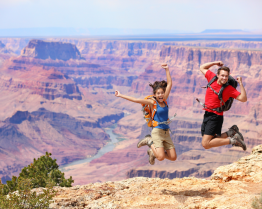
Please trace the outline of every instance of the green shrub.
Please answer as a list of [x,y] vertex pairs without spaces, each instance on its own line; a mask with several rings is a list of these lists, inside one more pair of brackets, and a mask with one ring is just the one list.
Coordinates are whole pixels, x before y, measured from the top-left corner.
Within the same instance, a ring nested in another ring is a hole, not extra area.
[[7,209],[5,208],[12,209],[29,209],[33,208],[36,209],[40,209],[49,208],[49,206],[51,199],[55,196],[56,192],[51,188],[43,188],[42,192],[39,194],[36,193],[36,191],[32,192],[32,183],[30,179],[23,179],[17,183],[17,191],[13,192],[11,192],[7,195],[0,195],[0,208],[3,209]]
[[19,178],[28,178],[32,180],[33,188],[44,187],[46,187],[47,182],[53,182],[55,185],[65,187],[69,187],[73,186],[71,185],[74,181],[70,175],[70,179],[65,179],[64,174],[57,168],[59,167],[56,162],[56,159],[52,159],[51,157],[51,153],[46,152],[46,155],[42,156],[36,160],[34,158],[34,162],[26,167],[24,167],[19,175]]
[[252,207],[255,209],[262,209],[262,191],[259,198],[255,198],[252,203]]
[[[67,187],[71,187],[74,182],[71,175],[69,179],[65,179],[64,174],[58,169],[59,167],[56,162],[56,159],[51,159],[51,153],[45,152],[47,153],[36,160],[35,158],[33,162],[26,167],[24,167],[18,177],[14,176],[12,177],[11,181],[7,181],[6,185],[2,183],[0,179],[0,209],[8,208],[12,209],[21,208],[37,208],[41,209],[44,208],[48,208],[50,201],[54,196],[56,192],[52,189],[54,185],[55,186]],[[30,191],[34,188],[38,188],[43,186],[43,192],[40,194]]]
[[51,184],[55,186],[67,187],[71,187],[74,181],[71,175],[69,179],[65,179],[64,174],[58,169],[59,167],[57,163],[56,164],[56,159],[52,159],[50,156],[53,154],[46,152],[46,154],[37,159],[38,160],[34,159],[34,162],[29,165],[28,166],[23,168],[18,178],[14,176],[13,176],[11,181],[7,181],[7,184],[2,186],[0,193],[5,194],[5,195],[18,189],[18,182],[24,179],[30,179],[31,184],[33,189],[34,188],[45,187],[48,185],[46,184]]

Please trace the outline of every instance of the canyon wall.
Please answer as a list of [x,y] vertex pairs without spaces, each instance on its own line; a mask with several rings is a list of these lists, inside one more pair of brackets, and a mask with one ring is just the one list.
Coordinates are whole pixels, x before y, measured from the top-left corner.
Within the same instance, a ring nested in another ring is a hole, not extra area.
[[[97,181],[119,180],[128,177],[140,176],[170,178],[188,176],[209,177],[216,167],[230,163],[247,154],[238,148],[228,146],[206,150],[202,147],[200,130],[203,114],[201,106],[196,102],[195,98],[199,98],[204,102],[205,90],[199,87],[207,84],[206,80],[199,70],[199,66],[204,63],[216,60],[221,60],[231,68],[233,77],[241,75],[248,95],[248,103],[243,103],[235,101],[232,108],[225,115],[223,132],[236,123],[244,135],[249,152],[253,146],[262,143],[261,132],[262,124],[261,103],[261,46],[261,42],[225,41],[203,42],[163,42],[69,39],[59,39],[44,40],[52,47],[48,48],[48,53],[43,50],[44,56],[37,58],[36,51],[41,52],[42,41],[32,41],[22,52],[22,56],[5,55],[0,70],[0,103],[1,109],[0,116],[3,130],[15,130],[16,136],[27,143],[17,152],[21,153],[31,149],[31,157],[38,157],[46,150],[53,153],[54,157],[59,159],[59,164],[66,164],[76,159],[82,159],[88,156],[92,156],[109,140],[103,129],[117,122],[117,126],[114,131],[121,137],[114,150],[84,165],[70,166],[65,171],[66,176],[72,175],[77,185]],[[177,113],[177,117],[170,126],[173,133],[172,138],[179,158],[176,162],[163,161],[157,163],[153,166],[149,166],[145,147],[137,149],[135,144],[150,131],[144,124],[140,104],[135,104],[114,96],[114,91],[118,89],[124,94],[142,98],[152,93],[148,85],[156,80],[165,79],[165,71],[159,66],[163,62],[167,62],[170,68],[173,85],[168,101],[170,115]],[[43,108],[51,114],[64,114],[72,120],[77,122],[68,122],[69,126],[55,124],[55,117],[46,117],[32,121],[28,116],[33,117],[39,108]],[[62,56],[54,60],[49,56],[55,51],[55,55],[61,49],[65,42],[76,46],[74,52],[76,59],[70,51],[65,57],[72,57],[65,60]],[[41,138],[41,134],[38,130],[52,126],[52,132],[58,139],[57,144]],[[16,40],[0,39],[7,47],[11,47],[15,52],[26,40]],[[10,158],[11,171],[1,175],[6,178],[19,171],[20,167]],[[33,147],[32,136],[42,139],[42,149],[37,151]],[[1,151],[14,153],[10,145]],[[59,153],[54,150],[57,146],[61,146]],[[29,159],[21,159],[25,165]],[[61,145],[63,140],[67,141],[65,146]],[[215,73],[217,68],[210,68]],[[31,43],[38,44],[33,46],[33,52]],[[67,149],[72,145],[68,154]],[[79,128],[84,130],[83,135]],[[88,139],[84,140],[86,134]],[[59,43],[61,47],[56,47]],[[93,145],[97,141],[98,145]]]

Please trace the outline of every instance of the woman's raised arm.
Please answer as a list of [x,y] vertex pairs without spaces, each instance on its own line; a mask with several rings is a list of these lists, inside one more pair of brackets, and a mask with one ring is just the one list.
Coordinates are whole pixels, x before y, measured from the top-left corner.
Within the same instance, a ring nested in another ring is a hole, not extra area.
[[164,64],[161,64],[161,67],[165,69],[166,73],[167,81],[167,86],[165,92],[164,98],[166,101],[169,96],[172,86],[172,81],[168,65],[166,63],[162,63]]
[[125,99],[132,102],[137,103],[148,105],[152,105],[154,104],[153,100],[149,99],[140,99],[132,97],[125,95],[120,94],[120,92],[116,90],[115,92],[115,96],[118,97]]

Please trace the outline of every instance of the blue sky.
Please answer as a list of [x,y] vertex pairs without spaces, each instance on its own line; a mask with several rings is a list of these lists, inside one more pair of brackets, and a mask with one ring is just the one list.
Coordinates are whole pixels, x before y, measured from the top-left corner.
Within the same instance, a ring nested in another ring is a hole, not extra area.
[[172,30],[200,32],[206,29],[232,29],[255,30],[262,31],[262,14],[261,10],[262,6],[262,0],[0,0],[0,29],[17,28],[52,27],[94,28],[109,28],[132,29],[151,29]]

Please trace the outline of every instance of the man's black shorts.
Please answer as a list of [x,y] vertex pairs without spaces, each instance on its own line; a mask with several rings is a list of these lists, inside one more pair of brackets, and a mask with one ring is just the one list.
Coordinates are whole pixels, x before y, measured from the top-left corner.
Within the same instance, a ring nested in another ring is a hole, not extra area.
[[219,136],[221,136],[221,132],[223,121],[223,116],[219,115],[216,114],[211,112],[205,111],[203,122],[201,128],[202,137],[204,135],[210,135],[215,136],[217,134]]

